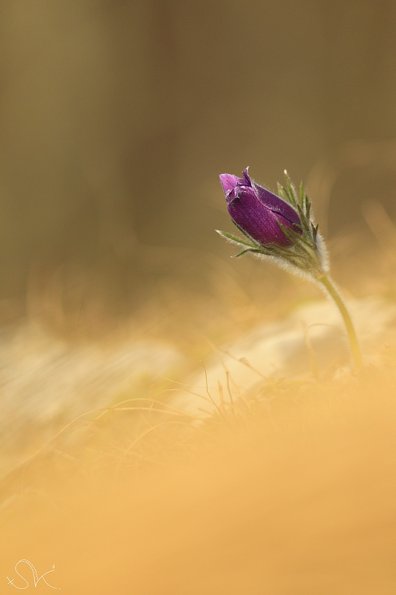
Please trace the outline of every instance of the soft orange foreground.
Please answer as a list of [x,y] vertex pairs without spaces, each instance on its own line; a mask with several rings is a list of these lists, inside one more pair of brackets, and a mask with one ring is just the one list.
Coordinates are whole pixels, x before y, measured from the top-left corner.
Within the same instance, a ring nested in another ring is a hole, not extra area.
[[[376,595],[396,593],[396,433],[395,372],[392,366],[366,369],[360,381],[350,376],[331,383],[282,384],[270,409],[258,405],[246,415],[240,407],[190,433],[169,429],[147,447],[147,460],[142,462],[144,447],[139,450],[139,458],[118,468],[91,456],[96,437],[78,461],[60,462],[61,454],[31,463],[28,468],[10,477],[4,490],[8,495],[1,521],[1,572],[4,582],[0,592],[15,592],[4,577],[14,577],[16,585],[33,588],[32,572],[27,566],[19,565],[19,581],[13,566],[24,557],[33,563],[40,575],[55,565],[55,571],[45,576],[49,583],[71,594],[193,595],[204,594]],[[36,592],[51,592],[50,587],[40,581]]]
[[[390,595],[396,594],[396,355],[393,274],[389,268],[384,284],[352,306],[366,357],[365,368],[356,377],[349,371],[344,339],[333,310],[321,303],[286,316],[268,313],[261,328],[263,290],[256,291],[258,305],[250,307],[249,299],[231,283],[223,291],[233,311],[205,317],[209,322],[199,341],[181,340],[181,348],[130,335],[127,344],[118,339],[103,346],[55,342],[32,327],[17,334],[7,350],[8,363],[4,370],[2,429],[0,536],[0,595],[23,590],[50,594],[55,586],[68,595]],[[369,297],[374,294],[386,296],[377,302]]]

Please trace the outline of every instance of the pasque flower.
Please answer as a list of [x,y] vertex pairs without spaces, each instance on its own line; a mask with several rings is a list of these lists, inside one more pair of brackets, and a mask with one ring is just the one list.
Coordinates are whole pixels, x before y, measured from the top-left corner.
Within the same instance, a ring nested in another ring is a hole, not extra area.
[[239,255],[249,252],[271,257],[283,266],[292,267],[294,272],[317,276],[327,269],[327,253],[317,227],[311,217],[311,204],[301,184],[298,193],[286,173],[286,186],[278,185],[278,195],[253,181],[246,167],[241,177],[226,173],[219,176],[221,185],[225,194],[228,212],[237,228],[244,234],[244,238],[234,236],[228,233],[217,231],[221,235],[243,249]]
[[225,194],[228,212],[236,225],[244,234],[263,245],[273,244],[283,246],[291,243],[290,238],[284,233],[283,229],[301,230],[301,222],[297,211],[288,203],[262,186],[255,183],[251,178],[246,167],[241,177],[225,173],[220,175],[220,182]]
[[285,185],[278,185],[278,195],[255,183],[246,168],[241,177],[226,173],[220,175],[220,182],[225,194],[228,211],[234,223],[245,237],[238,237],[230,233],[217,230],[220,235],[240,248],[239,256],[249,252],[269,259],[292,272],[297,273],[318,284],[335,303],[342,317],[348,336],[355,369],[361,365],[361,354],[353,322],[341,297],[329,274],[329,265],[325,244],[312,217],[311,204],[302,184],[296,189],[285,170],[286,180]]

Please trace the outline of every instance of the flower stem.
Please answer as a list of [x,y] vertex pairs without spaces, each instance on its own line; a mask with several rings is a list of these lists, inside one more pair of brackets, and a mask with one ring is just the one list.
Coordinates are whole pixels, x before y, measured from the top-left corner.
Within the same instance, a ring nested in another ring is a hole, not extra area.
[[331,278],[327,274],[322,274],[317,277],[317,279],[322,285],[326,292],[332,299],[336,305],[342,317],[346,330],[349,341],[350,349],[353,363],[355,370],[360,369],[362,364],[362,356],[354,325],[348,310],[335,285]]

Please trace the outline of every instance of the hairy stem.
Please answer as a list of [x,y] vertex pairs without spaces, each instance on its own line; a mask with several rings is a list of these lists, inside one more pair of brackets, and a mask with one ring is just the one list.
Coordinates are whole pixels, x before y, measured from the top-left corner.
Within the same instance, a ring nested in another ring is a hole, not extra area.
[[353,364],[356,371],[362,366],[362,356],[355,328],[348,310],[336,287],[330,277],[326,274],[322,274],[317,277],[317,279],[321,284],[325,290],[326,293],[331,297],[338,309],[342,317],[346,330],[349,341],[350,348]]

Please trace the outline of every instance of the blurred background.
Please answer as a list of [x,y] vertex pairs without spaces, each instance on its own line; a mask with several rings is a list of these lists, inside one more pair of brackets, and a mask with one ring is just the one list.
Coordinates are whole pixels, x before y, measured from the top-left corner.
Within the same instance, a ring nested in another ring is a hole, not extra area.
[[[396,261],[396,3],[389,0],[0,0],[0,522],[4,546],[0,550],[0,585],[16,574],[18,559],[26,556],[42,573],[57,564],[51,583],[69,593],[160,595],[216,593],[261,595],[265,584],[271,594],[388,595],[395,592],[395,513]],[[345,291],[362,343],[366,365],[360,377],[349,375],[347,350],[336,310],[322,298],[316,287],[250,258],[230,259],[235,250],[215,234],[213,229],[233,230],[217,175],[222,172],[239,173],[248,164],[255,180],[274,190],[286,167],[294,181],[305,180],[319,224],[329,242],[335,279]]]
[[[45,292],[60,293],[68,308],[78,310],[98,305],[99,310],[114,315],[129,313],[148,299],[160,299],[164,286],[193,295],[208,292],[220,262],[227,260],[231,250],[213,232],[214,228],[231,229],[217,177],[223,171],[237,173],[248,164],[256,180],[273,188],[286,167],[293,178],[306,180],[320,224],[332,240],[346,232],[373,235],[366,219],[396,217],[394,194],[396,179],[396,4],[390,0],[241,1],[223,0],[82,0],[66,2],[43,0],[27,3],[2,0],[0,10],[0,78],[0,316],[3,321],[32,307],[39,309]],[[237,264],[248,279],[257,274],[247,258]]]

